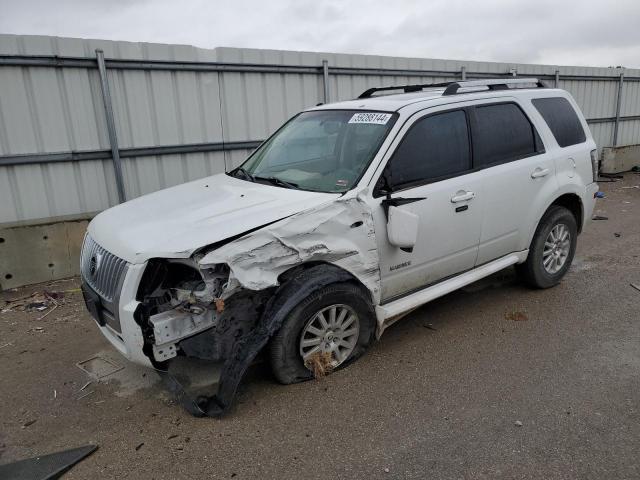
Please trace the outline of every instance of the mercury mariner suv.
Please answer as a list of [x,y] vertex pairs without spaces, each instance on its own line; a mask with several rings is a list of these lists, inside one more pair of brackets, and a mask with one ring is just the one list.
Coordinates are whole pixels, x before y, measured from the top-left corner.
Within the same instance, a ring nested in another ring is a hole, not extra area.
[[[146,195],[99,213],[90,223],[81,254],[81,274],[86,305],[105,336],[128,360],[157,369],[192,414],[218,416],[227,411],[245,371],[259,353],[265,351],[276,379],[287,385],[344,367],[362,355],[387,327],[422,304],[512,265],[528,285],[544,289],[559,283],[571,265],[578,235],[591,218],[596,194],[597,150],[589,128],[574,99],[564,90],[547,88],[536,79],[519,78],[371,88],[357,99],[310,108],[290,119],[236,169]],[[222,364],[216,393],[191,399],[167,369],[178,357],[193,357]]]

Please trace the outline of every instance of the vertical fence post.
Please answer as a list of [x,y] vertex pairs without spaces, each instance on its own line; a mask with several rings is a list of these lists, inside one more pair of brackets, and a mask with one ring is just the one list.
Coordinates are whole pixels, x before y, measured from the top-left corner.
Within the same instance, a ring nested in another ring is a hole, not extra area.
[[95,50],[100,78],[102,95],[104,104],[107,128],[113,163],[119,203],[126,201],[122,169],[117,138],[111,98],[108,81],[106,67],[104,59],[104,52],[100,49]]
[[555,74],[554,88],[559,88],[560,74],[559,70],[557,70],[556,69]]
[[464,81],[467,79],[466,70],[466,66],[462,66],[461,69],[461,80]]
[[617,98],[615,118],[614,128],[613,135],[613,147],[616,147],[618,142],[618,135],[620,119],[621,105],[622,95],[623,91],[624,77],[624,70],[620,73],[617,94]]
[[323,78],[323,103],[325,104],[329,102],[329,73],[328,60],[322,60]]

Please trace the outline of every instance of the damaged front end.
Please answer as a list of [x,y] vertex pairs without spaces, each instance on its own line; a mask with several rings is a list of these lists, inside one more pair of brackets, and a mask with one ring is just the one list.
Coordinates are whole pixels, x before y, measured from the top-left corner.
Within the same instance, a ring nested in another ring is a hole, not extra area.
[[[241,374],[235,381],[226,374],[225,365],[231,362],[237,342],[256,328],[269,298],[273,293],[273,288],[258,292],[238,291],[232,298],[223,299],[223,292],[229,279],[229,268],[223,264],[201,270],[193,259],[176,260],[152,259],[148,263],[137,293],[137,299],[140,303],[134,314],[135,320],[142,330],[144,341],[143,351],[160,374],[169,388],[192,414],[200,416],[218,416],[223,414],[231,405]],[[223,398],[217,393],[208,398],[201,397],[196,400],[190,399],[180,384],[169,373],[169,365],[179,355],[224,364],[218,386],[234,384],[231,394]]]
[[215,281],[211,281],[208,289],[197,266],[191,259],[183,260],[152,259],[148,264],[137,292],[137,300],[142,302],[136,319],[143,330],[145,344],[151,345],[150,358],[159,364],[178,355],[177,343],[186,338],[215,326],[219,323],[219,309],[215,307],[217,298],[227,281],[229,271],[222,266],[215,274]]
[[[138,290],[137,299],[140,303],[134,316],[143,333],[144,341],[143,351],[163,377],[169,388],[193,415],[221,416],[229,409],[244,373],[275,332],[279,329],[287,314],[308,293],[295,286],[295,273],[320,264],[331,266],[330,270],[318,276],[312,289],[336,281],[355,280],[368,289],[374,303],[379,299],[380,277],[372,215],[366,203],[355,193],[310,210],[292,216],[224,243],[201,250],[188,259],[154,259],[149,261]],[[223,363],[217,391],[212,395],[191,399],[179,383],[168,372],[169,363],[178,355]]]

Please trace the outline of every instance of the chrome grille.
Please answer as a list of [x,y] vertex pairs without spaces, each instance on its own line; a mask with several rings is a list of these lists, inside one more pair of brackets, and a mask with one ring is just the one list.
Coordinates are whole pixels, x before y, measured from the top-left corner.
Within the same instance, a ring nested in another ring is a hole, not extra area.
[[112,302],[118,292],[118,288],[123,275],[126,273],[128,263],[124,260],[110,253],[98,244],[87,234],[84,241],[81,256],[81,274],[83,278],[95,292],[99,294],[105,301]]

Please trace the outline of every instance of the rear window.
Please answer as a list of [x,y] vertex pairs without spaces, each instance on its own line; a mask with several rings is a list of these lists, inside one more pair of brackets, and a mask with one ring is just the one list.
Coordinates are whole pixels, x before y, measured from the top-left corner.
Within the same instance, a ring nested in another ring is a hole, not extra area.
[[542,151],[543,147],[535,128],[520,108],[515,103],[505,103],[482,106],[476,106],[475,111],[475,120],[473,128],[474,162],[474,167],[481,167],[508,162],[529,156]]
[[564,147],[582,143],[586,140],[585,132],[579,119],[574,109],[568,100],[562,97],[551,97],[532,100],[533,105],[539,112],[546,122],[553,134],[559,146]]

